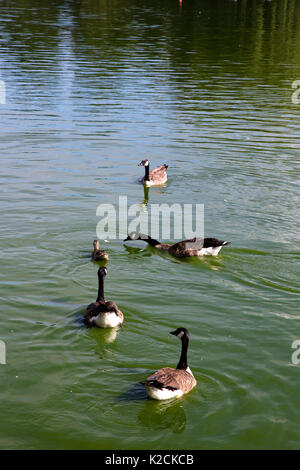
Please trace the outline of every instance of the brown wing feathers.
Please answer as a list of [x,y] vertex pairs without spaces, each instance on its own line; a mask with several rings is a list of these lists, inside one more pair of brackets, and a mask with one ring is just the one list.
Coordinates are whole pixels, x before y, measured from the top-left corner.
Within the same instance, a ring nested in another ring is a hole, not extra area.
[[179,242],[173,245],[169,248],[169,252],[174,255],[179,257],[182,256],[186,256],[190,253],[190,256],[197,255],[197,251],[203,248],[207,248],[211,247],[214,248],[225,245],[228,245],[230,242],[221,241],[216,238],[200,238],[194,237],[194,238],[182,241]]
[[190,390],[196,383],[196,381],[192,375],[188,372],[184,370],[180,369],[174,369],[166,367],[157,371],[153,375],[149,377],[143,382],[141,382],[143,385],[150,386],[160,389],[165,388],[171,390],[182,390],[184,393]]
[[164,175],[168,167],[169,166],[165,164],[163,165],[158,167],[151,171],[150,172],[150,180],[153,180],[158,178],[162,178]]

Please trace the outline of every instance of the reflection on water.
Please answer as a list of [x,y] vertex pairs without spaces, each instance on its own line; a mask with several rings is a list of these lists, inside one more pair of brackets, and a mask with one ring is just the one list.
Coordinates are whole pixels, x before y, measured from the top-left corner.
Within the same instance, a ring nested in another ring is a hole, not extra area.
[[171,262],[181,264],[179,263],[184,263],[192,265],[196,267],[214,270],[217,271],[225,268],[225,262],[221,254],[218,257],[210,256],[195,257],[179,258],[174,257],[168,253],[150,246],[146,242],[135,240],[136,241],[131,241],[123,245],[125,249],[129,254],[136,255],[140,253],[141,256],[150,256],[155,255],[164,259],[169,259]]
[[144,401],[147,397],[145,389],[145,387],[139,383],[136,383],[130,387],[117,397],[117,401],[122,401],[126,402],[135,401]]
[[140,205],[142,209],[144,212],[148,212],[148,208],[147,208],[149,200],[149,196],[150,192],[156,196],[162,196],[164,193],[163,188],[166,188],[167,184],[167,183],[163,184],[154,186],[156,187],[151,187],[151,188],[144,185],[143,184],[144,194],[144,199],[142,203]]
[[113,343],[116,339],[119,332],[120,328],[108,328],[106,329],[93,327],[87,329],[87,336],[93,339],[97,345],[100,350],[101,350],[104,345]]
[[144,193],[144,199],[142,203],[141,204],[142,209],[146,212],[147,212],[147,207],[149,199],[149,192],[150,188],[145,185],[143,185]]
[[155,430],[162,430],[167,429],[177,434],[183,432],[186,426],[186,416],[181,399],[169,400],[162,402],[148,399],[138,416],[139,423],[148,428]]
[[95,260],[90,257],[92,256],[89,256],[92,262],[99,266],[108,267],[109,261],[107,260]]

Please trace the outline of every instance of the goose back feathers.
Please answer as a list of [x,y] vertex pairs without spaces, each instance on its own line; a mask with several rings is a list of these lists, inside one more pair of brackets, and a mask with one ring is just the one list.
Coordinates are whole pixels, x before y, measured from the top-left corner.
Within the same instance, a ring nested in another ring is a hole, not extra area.
[[148,393],[151,398],[158,399],[163,399],[159,397],[165,396],[165,399],[182,396],[183,394],[187,393],[196,385],[196,381],[194,377],[190,372],[183,370],[174,369],[166,367],[159,370],[149,377],[148,376],[147,381],[142,383],[149,389]]

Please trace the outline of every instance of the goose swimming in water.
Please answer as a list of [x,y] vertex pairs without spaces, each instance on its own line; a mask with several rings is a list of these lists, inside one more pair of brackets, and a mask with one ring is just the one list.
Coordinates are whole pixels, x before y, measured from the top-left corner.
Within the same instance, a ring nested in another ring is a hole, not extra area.
[[146,387],[146,390],[149,397],[158,400],[163,400],[182,396],[192,390],[195,386],[197,382],[188,366],[187,359],[187,353],[189,342],[189,333],[187,329],[183,328],[179,328],[169,333],[176,336],[182,341],[181,354],[180,359],[177,365],[176,369],[167,367],[158,370],[144,381],[139,382]]
[[84,314],[84,319],[85,323],[89,326],[95,326],[103,328],[111,328],[121,326],[123,322],[124,318],[123,313],[119,309],[116,304],[112,301],[105,301],[104,296],[104,279],[107,273],[107,269],[104,267],[100,267],[98,271],[98,294],[96,302],[91,303],[87,308]]
[[208,255],[216,256],[219,252],[223,246],[230,244],[230,242],[218,240],[217,238],[199,238],[195,237],[191,239],[181,241],[175,244],[161,243],[147,235],[136,232],[132,232],[124,241],[137,240],[142,240],[146,242],[151,246],[162,251],[166,251],[173,256],[180,258],[185,258],[187,257],[198,256],[196,257]]
[[150,162],[146,159],[140,162],[138,166],[144,166],[145,168],[145,176],[140,180],[144,185],[149,186],[157,185],[161,185],[167,182],[167,173],[166,171],[168,167],[169,166],[165,164],[154,169],[154,170],[150,171],[149,163]]
[[105,250],[100,250],[99,247],[99,241],[95,239],[93,243],[94,249],[91,255],[91,256],[94,261],[98,261],[107,260],[110,258]]

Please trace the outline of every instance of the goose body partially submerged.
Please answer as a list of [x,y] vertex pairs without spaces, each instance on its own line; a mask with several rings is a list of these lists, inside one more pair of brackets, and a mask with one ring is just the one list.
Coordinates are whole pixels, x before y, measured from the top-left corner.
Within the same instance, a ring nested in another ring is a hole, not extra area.
[[104,250],[100,250],[99,247],[99,242],[98,240],[94,240],[93,244],[94,248],[93,252],[91,254],[92,259],[95,261],[99,261],[108,260],[109,258],[109,257],[108,253]]
[[161,185],[167,182],[167,171],[168,165],[165,164],[155,168],[154,170],[150,171],[149,161],[146,158],[145,160],[140,161],[139,166],[144,166],[145,168],[145,176],[140,180],[144,185],[148,186]]
[[124,241],[137,240],[142,240],[146,242],[151,246],[162,251],[167,252],[173,256],[180,258],[183,258],[195,256],[198,257],[210,255],[213,256],[217,256],[222,247],[231,243],[227,241],[222,241],[216,238],[201,238],[195,237],[191,239],[181,241],[174,244],[162,243],[154,239],[147,235],[136,232],[132,232]]
[[158,400],[164,400],[179,397],[187,393],[193,389],[197,383],[187,363],[187,353],[189,342],[189,332],[184,328],[179,328],[169,333],[178,337],[182,341],[181,355],[178,363],[176,369],[168,367],[160,369],[153,374],[144,381],[140,383],[146,387],[147,393],[149,397]]
[[84,322],[89,326],[96,326],[102,328],[113,328],[118,326],[122,326],[124,318],[123,313],[119,309],[115,302],[111,301],[105,301],[104,294],[104,279],[107,273],[107,269],[105,267],[101,267],[98,271],[98,294],[96,302],[91,303],[87,308],[84,314]]

